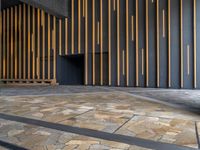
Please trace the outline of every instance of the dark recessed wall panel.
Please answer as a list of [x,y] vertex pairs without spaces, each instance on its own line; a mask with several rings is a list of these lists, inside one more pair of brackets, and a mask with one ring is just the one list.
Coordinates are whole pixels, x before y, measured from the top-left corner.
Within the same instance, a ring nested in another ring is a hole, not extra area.
[[[196,65],[197,64],[197,88],[200,88],[200,78],[198,76],[200,76],[200,41],[199,43],[200,39],[200,29],[199,31],[197,27],[197,32],[196,31],[197,35],[197,54],[196,55],[197,61]],[[196,12],[196,22],[197,20],[196,24],[197,22],[197,26],[198,28],[200,25],[200,8],[199,10],[200,6],[200,0],[195,1],[197,2],[196,5],[196,9],[197,7]]]

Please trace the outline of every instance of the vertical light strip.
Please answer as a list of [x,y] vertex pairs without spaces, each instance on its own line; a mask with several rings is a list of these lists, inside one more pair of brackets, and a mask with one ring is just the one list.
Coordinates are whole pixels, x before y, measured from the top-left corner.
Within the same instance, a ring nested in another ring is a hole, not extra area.
[[122,68],[123,72],[123,76],[125,76],[125,52],[126,51],[122,50],[122,64],[123,70]]
[[116,9],[116,0],[113,0],[113,11],[117,10]]
[[43,34],[42,41],[42,47],[43,45],[42,52],[42,78],[44,81],[45,77],[45,13],[42,9],[42,36]]
[[97,23],[97,43],[99,46],[100,42],[100,38],[99,40],[100,36],[100,32],[99,21]]
[[51,49],[51,37],[50,32],[51,34],[50,23],[50,14],[48,14],[48,80],[50,80],[50,74],[51,70],[50,63]]
[[3,51],[2,50],[2,44],[3,46],[2,37],[2,24],[3,26],[2,17],[2,11],[0,11],[0,79],[2,79],[2,72],[3,74],[2,65],[3,65],[2,58]]
[[68,53],[68,18],[65,18],[65,55],[69,54]]
[[171,87],[171,0],[168,0],[168,87]]
[[32,64],[33,62],[32,67],[32,71],[33,69],[32,75],[32,79],[35,79],[35,8],[32,8],[32,29],[33,27],[32,32]]
[[112,80],[111,82],[112,79],[111,78],[111,71],[112,73],[111,66],[111,58],[112,60],[111,53],[111,0],[108,0],[108,57],[109,61],[108,59],[109,71],[109,86],[111,86],[112,82],[111,84]]
[[164,39],[166,35],[166,31],[165,24],[166,26],[165,21],[165,11],[164,8],[162,12],[163,16],[162,19],[163,17],[163,37]]
[[74,0],[71,0],[71,53],[74,54]]
[[41,33],[40,35],[41,31],[40,33],[41,20],[41,17],[40,10],[38,7],[37,12],[37,21],[38,19],[37,24],[38,22],[37,29],[37,79],[40,79],[40,48],[41,44],[40,39]]
[[134,26],[134,16],[131,16],[131,29],[132,35],[131,36],[131,40],[134,41],[134,34],[135,36],[134,29],[135,31]]
[[95,49],[96,45],[95,36],[95,18],[96,20],[95,14],[96,16],[95,9],[95,0],[93,0],[93,4],[92,8],[93,6],[92,11],[92,36],[93,34],[92,39],[92,48],[93,52],[92,55],[92,59],[93,63],[92,61],[93,70],[92,68],[93,72],[93,85],[95,85]]
[[56,18],[54,15],[53,20],[53,45],[54,55],[53,59],[55,60],[53,60],[54,64],[53,62],[54,68],[53,79],[54,79],[56,83],[56,53],[57,55],[56,50]]
[[22,77],[22,33],[21,29],[22,21],[22,8],[20,4],[19,6],[19,17],[18,22],[19,20],[18,24],[19,38],[19,79],[23,78]]
[[11,78],[10,77],[10,72],[9,71],[10,69],[9,65],[10,57],[10,52],[9,54],[10,50],[10,12],[8,8],[7,10],[7,79]]
[[10,18],[11,16],[10,23],[10,33],[11,31],[10,36],[10,68],[11,66],[10,71],[11,71],[10,74],[10,78],[13,79],[13,69],[14,71],[13,65],[14,55],[13,50],[14,52],[13,48],[14,50],[14,46],[13,31],[14,24],[13,21],[13,7],[11,7],[11,14]]
[[148,1],[150,0],[146,0],[146,87],[150,86],[149,85],[149,6]]
[[27,40],[26,35],[26,4],[24,4],[23,7],[23,14],[22,12],[23,16],[23,79],[26,79],[26,62],[27,64],[26,59],[26,42],[25,41]]
[[129,86],[129,0],[126,0],[126,85]]
[[138,0],[136,0],[136,86],[139,86],[139,72],[138,74],[139,70],[138,68],[139,66],[139,58],[138,60],[139,54],[138,55],[139,50],[139,36],[138,31],[139,33],[138,29],[139,31],[139,17],[138,4]]
[[30,81],[30,72],[31,64],[30,60],[31,56],[31,49],[30,51],[31,47],[31,37],[30,24],[30,5],[28,5],[28,78]]
[[180,39],[181,53],[181,88],[185,87],[184,86],[184,71],[183,64],[184,66],[183,62],[184,64],[183,55],[184,57],[183,52],[183,4],[182,0],[180,0],[180,35],[181,41]]
[[[5,63],[6,59],[6,32],[2,32],[3,36],[3,46],[2,44],[3,48],[3,59],[2,57],[3,61],[3,67],[2,65],[3,69],[3,79],[7,78],[6,77],[6,61]],[[6,10],[3,10],[3,26],[2,31],[6,31]]]
[[120,84],[120,0],[117,0],[117,86],[121,85]]
[[190,75],[190,45],[187,45],[187,74]]
[[85,0],[85,85],[88,85],[88,0]]
[[[59,54],[61,57],[62,53],[62,21],[63,20],[59,19]],[[67,53],[66,54],[67,56]]]
[[82,11],[83,11],[82,16],[85,17],[85,0],[82,0],[82,8],[83,6]]
[[103,3],[102,5],[103,1],[104,0],[100,0],[100,85],[103,85]]
[[15,79],[17,79],[18,71],[18,54],[17,49],[18,45],[16,44],[18,44],[17,33],[18,32],[17,29],[17,21],[18,17],[17,19],[18,14],[17,10],[17,6],[15,6],[15,15],[14,13],[15,17]]
[[196,13],[196,0],[194,0],[194,9],[193,7],[194,11],[194,15],[193,13],[194,19],[193,18],[194,22],[194,28],[193,26],[194,30],[193,32],[194,36],[194,88],[197,88],[197,59],[196,61],[197,57],[197,54],[196,56],[197,52],[197,28]]
[[80,55],[81,51],[81,0],[78,0],[78,52]]
[[159,19],[159,0],[157,0],[156,7],[156,14],[157,18],[156,16],[157,24],[156,22],[157,25],[156,27],[157,29],[156,33],[157,31],[157,48],[156,46],[157,50],[157,87],[160,87],[160,38],[159,33],[160,35]]

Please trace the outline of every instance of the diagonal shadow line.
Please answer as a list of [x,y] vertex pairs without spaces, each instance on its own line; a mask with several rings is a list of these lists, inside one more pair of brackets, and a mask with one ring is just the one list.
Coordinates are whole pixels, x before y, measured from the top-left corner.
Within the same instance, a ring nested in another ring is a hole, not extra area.
[[163,150],[195,150],[197,149],[186,147],[180,146],[173,144],[171,144],[160,142],[134,137],[123,135],[110,133],[96,130],[84,128],[75,127],[67,125],[65,125],[54,123],[44,121],[33,119],[23,117],[12,115],[1,113],[0,114],[0,118],[3,119],[18,122],[26,124],[34,125],[57,130],[86,136],[96,138],[105,140],[118,142],[127,144],[132,145],[140,146],[141,147],[153,149],[158,150],[162,149]]
[[0,146],[1,146],[10,150],[28,150],[28,149],[18,146],[14,144],[13,144],[3,141],[0,140]]

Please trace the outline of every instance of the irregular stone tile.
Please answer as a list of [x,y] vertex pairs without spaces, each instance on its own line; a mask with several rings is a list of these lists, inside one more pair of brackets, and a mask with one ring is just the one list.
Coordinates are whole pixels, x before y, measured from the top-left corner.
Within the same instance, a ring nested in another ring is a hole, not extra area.
[[8,132],[8,136],[11,137],[15,136],[24,132],[24,130],[14,130],[16,129],[12,130]]

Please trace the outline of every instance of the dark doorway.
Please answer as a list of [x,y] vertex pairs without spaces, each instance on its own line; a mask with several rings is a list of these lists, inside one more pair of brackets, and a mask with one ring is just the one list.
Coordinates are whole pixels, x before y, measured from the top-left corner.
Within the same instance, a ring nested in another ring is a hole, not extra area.
[[84,55],[77,55],[73,56],[58,56],[57,65],[57,82],[61,85],[83,85],[84,83]]

